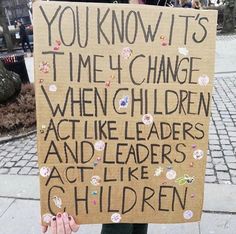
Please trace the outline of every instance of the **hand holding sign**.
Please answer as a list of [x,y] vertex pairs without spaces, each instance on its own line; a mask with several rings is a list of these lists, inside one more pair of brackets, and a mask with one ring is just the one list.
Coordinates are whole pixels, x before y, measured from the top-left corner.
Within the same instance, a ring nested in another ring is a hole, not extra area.
[[48,230],[50,234],[71,234],[72,232],[76,232],[78,231],[80,226],[79,225],[75,223],[75,221],[73,217],[68,215],[65,211],[63,214],[59,213],[58,212],[57,216],[52,217],[50,222],[50,226],[48,229],[48,226],[43,226],[42,224],[42,232],[45,233],[46,233]]

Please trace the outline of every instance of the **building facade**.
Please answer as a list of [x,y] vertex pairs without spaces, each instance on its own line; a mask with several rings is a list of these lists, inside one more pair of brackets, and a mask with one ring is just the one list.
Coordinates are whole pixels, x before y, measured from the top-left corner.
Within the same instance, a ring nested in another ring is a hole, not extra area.
[[2,1],[2,5],[5,10],[6,15],[8,23],[8,25],[14,25],[16,19],[17,20],[21,20],[24,24],[28,25],[31,24],[31,12],[29,6],[29,2],[30,4],[31,0],[0,0]]

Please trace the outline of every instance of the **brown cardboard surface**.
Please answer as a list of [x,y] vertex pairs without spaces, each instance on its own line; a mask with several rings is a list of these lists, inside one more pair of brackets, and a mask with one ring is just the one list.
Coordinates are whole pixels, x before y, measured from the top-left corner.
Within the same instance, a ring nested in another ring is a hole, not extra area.
[[174,223],[199,221],[201,217],[203,199],[205,166],[207,154],[209,121],[214,72],[214,63],[216,24],[216,12],[137,5],[99,4],[44,2],[34,2],[35,77],[37,106],[38,152],[40,172],[41,196],[41,212],[43,221],[47,222],[51,215],[65,211],[74,216],[79,223],[109,223],[113,222],[132,223]]

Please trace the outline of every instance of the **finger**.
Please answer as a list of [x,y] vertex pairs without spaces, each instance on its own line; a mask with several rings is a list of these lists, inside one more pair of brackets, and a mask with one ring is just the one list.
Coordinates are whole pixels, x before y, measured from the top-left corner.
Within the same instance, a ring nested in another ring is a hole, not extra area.
[[71,234],[71,232],[72,232],[69,224],[69,220],[68,215],[65,211],[62,215],[62,218],[64,223],[65,233],[67,234]]
[[46,233],[48,228],[48,226],[41,225],[41,229],[42,233]]
[[57,234],[57,225],[56,218],[54,215],[51,220],[51,234]]
[[70,227],[73,232],[77,232],[78,231],[80,226],[77,224],[76,223],[73,217],[71,216],[67,217],[69,218],[69,221]]
[[56,217],[57,225],[57,234],[65,234],[64,223],[63,224],[62,214],[60,213],[58,213]]
[[41,231],[42,233],[46,233],[48,228],[48,225],[42,224],[42,220],[40,218],[39,223],[41,227]]

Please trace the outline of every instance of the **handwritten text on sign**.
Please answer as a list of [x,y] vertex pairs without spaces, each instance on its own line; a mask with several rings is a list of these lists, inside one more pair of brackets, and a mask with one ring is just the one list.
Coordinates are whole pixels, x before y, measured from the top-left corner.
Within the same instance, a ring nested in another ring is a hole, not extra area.
[[148,222],[165,223],[195,221],[200,220],[203,197],[204,173],[205,168],[213,75],[216,14],[211,11],[198,11],[182,9],[171,9],[147,6],[129,5],[78,4],[72,3],[39,2],[34,4],[35,30],[35,54],[38,133],[38,149],[41,184],[41,204],[43,221],[47,223],[52,215],[65,211],[77,217],[80,223],[107,223],[111,222],[140,223]]

